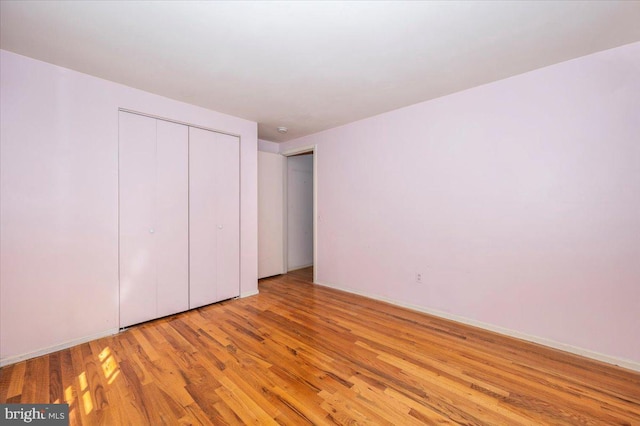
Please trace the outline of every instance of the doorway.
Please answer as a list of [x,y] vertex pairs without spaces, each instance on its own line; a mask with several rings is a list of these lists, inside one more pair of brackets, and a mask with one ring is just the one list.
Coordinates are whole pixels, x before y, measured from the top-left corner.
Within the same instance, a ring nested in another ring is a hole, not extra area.
[[284,178],[284,235],[284,273],[313,266],[314,283],[317,269],[316,261],[317,257],[316,242],[316,169],[317,158],[314,146],[283,153],[285,157]]

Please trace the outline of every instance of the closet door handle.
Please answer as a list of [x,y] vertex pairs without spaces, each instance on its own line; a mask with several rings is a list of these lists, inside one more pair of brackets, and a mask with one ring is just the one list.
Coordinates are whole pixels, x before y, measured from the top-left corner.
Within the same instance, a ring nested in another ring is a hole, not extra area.
[[150,228],[149,231],[149,233],[153,234],[155,232],[154,228]]
[[218,225],[218,229],[221,230],[223,229],[223,225]]

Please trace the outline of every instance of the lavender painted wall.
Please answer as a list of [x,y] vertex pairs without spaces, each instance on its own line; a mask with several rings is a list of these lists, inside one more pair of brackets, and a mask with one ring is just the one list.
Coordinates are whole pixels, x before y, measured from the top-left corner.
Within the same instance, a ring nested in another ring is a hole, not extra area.
[[264,140],[258,139],[258,150],[262,152],[275,153],[275,154],[279,153],[279,144],[277,143]]
[[[640,42],[556,65],[370,118],[283,144],[280,151],[317,144],[318,282],[452,316],[519,334],[624,361],[635,369],[640,365]],[[423,275],[423,284],[415,283],[417,271]]]
[[175,101],[1,50],[0,55],[1,222],[0,255],[0,363],[6,363],[25,355],[31,355],[112,332],[118,328],[118,107],[241,135],[241,294],[257,293],[257,127],[256,123]]

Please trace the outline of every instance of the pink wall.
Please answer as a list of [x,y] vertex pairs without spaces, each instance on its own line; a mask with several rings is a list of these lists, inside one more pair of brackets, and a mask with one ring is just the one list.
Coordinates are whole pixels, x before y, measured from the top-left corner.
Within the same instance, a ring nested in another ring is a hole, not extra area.
[[[463,319],[597,357],[620,360],[623,365],[640,368],[640,43],[635,43],[408,107],[283,144],[281,150],[317,144],[318,180],[318,282]],[[423,274],[423,284],[415,283],[416,272]]]
[[262,152],[275,153],[279,153],[279,144],[277,143],[264,140],[258,139],[258,150]]
[[0,275],[0,363],[8,363],[17,358],[112,332],[118,328],[118,108],[125,108],[241,135],[241,293],[245,295],[257,292],[257,127],[256,123],[175,101],[1,50],[0,55],[0,119],[1,159],[0,192],[1,202]]

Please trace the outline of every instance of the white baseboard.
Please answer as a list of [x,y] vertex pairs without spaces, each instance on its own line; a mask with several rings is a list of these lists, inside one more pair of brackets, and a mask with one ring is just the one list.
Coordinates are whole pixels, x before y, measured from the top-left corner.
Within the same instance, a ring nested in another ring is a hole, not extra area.
[[297,266],[289,268],[287,272],[290,272],[306,268],[310,267],[314,265],[314,263],[310,263],[310,264],[303,265],[301,266]]
[[[117,328],[104,331],[93,335],[87,336],[56,345],[20,355],[8,357],[0,360],[0,367],[17,363],[24,360],[33,358],[51,353],[68,348],[104,337],[116,334],[121,331]],[[259,292],[256,288],[256,290],[243,293],[239,296],[242,298],[253,296],[259,294]]]
[[478,321],[464,317],[414,305],[408,304],[384,297],[365,293],[342,287],[324,283],[316,282],[315,284],[358,295],[372,299],[381,301],[438,317],[473,326],[508,336],[528,341],[549,347],[607,363],[632,370],[640,372],[640,362],[623,359],[603,354],[597,352],[544,338],[520,332],[491,324]]
[[110,329],[102,332],[76,339],[60,344],[52,346],[35,351],[23,354],[2,359],[0,359],[0,367],[16,363],[24,360],[33,358],[68,348],[107,336],[113,335],[118,333],[120,329],[116,328],[114,329]]
[[[401,302],[385,297],[368,294],[350,289],[319,282],[315,284],[339,290],[388,303],[450,320],[484,329],[520,339],[540,344],[549,347],[600,361],[636,371],[640,371],[640,363],[607,355],[544,338],[523,333],[502,327],[478,321],[464,317]],[[25,360],[69,348],[73,346],[118,333],[119,328],[108,330],[95,334],[31,352],[6,358],[0,360],[0,367],[16,363]],[[258,295],[260,291],[256,290],[240,294],[242,298]]]
[[243,293],[240,296],[240,298],[243,298],[253,296],[259,294],[259,290],[257,288],[256,290]]

